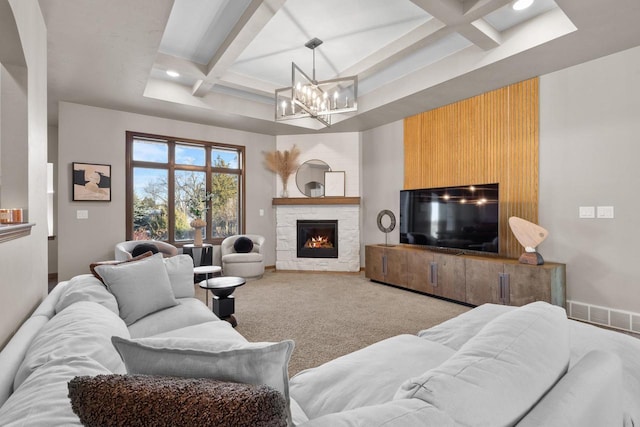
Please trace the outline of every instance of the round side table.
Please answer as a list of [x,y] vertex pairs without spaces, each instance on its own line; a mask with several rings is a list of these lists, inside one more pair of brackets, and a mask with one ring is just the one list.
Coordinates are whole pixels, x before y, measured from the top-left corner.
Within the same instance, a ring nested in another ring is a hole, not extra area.
[[[246,280],[242,277],[228,276],[221,276],[205,280],[199,283],[200,287],[212,292],[212,310],[220,319],[228,321],[233,327],[237,327],[237,321],[233,315],[235,310],[235,300],[232,294],[236,288],[245,284]],[[207,303],[208,306],[208,298]]]
[[[200,275],[205,275],[205,281],[209,280],[213,275],[221,273],[222,269],[220,266],[205,265],[203,266],[194,267],[194,276],[197,277]],[[206,303],[208,307],[208,292],[205,292],[206,296]]]

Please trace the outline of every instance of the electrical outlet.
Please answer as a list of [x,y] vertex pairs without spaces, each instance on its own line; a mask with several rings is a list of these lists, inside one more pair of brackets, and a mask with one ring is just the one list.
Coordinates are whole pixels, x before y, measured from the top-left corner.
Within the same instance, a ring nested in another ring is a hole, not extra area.
[[264,209],[259,209],[259,216],[262,216],[260,217],[264,216]]
[[583,206],[579,207],[579,218],[595,218],[595,208],[592,206]]

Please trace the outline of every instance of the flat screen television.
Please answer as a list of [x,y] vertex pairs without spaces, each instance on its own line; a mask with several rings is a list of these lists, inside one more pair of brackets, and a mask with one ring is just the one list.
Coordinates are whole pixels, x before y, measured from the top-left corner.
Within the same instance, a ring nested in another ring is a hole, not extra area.
[[437,248],[446,248],[468,252],[498,253],[499,249],[499,184],[488,184],[406,190],[400,191],[400,242]]

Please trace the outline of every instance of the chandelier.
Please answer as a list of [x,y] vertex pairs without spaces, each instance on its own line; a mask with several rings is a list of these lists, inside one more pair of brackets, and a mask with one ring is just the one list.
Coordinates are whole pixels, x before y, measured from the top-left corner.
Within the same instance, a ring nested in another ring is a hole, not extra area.
[[290,87],[275,90],[275,121],[281,121],[304,118],[314,118],[327,127],[331,125],[331,119],[333,115],[357,111],[357,76],[344,77],[317,82],[315,72],[315,49],[324,42],[317,38],[313,38],[304,45],[313,51],[313,69],[311,78],[292,62],[292,83]]

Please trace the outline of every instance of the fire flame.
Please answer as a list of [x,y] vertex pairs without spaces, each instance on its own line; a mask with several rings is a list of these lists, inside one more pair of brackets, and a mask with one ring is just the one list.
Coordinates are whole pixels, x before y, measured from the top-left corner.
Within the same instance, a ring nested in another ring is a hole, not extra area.
[[309,239],[305,244],[305,247],[312,248],[333,248],[333,244],[328,240],[330,239],[326,236],[322,236],[318,235],[319,236],[314,236]]

